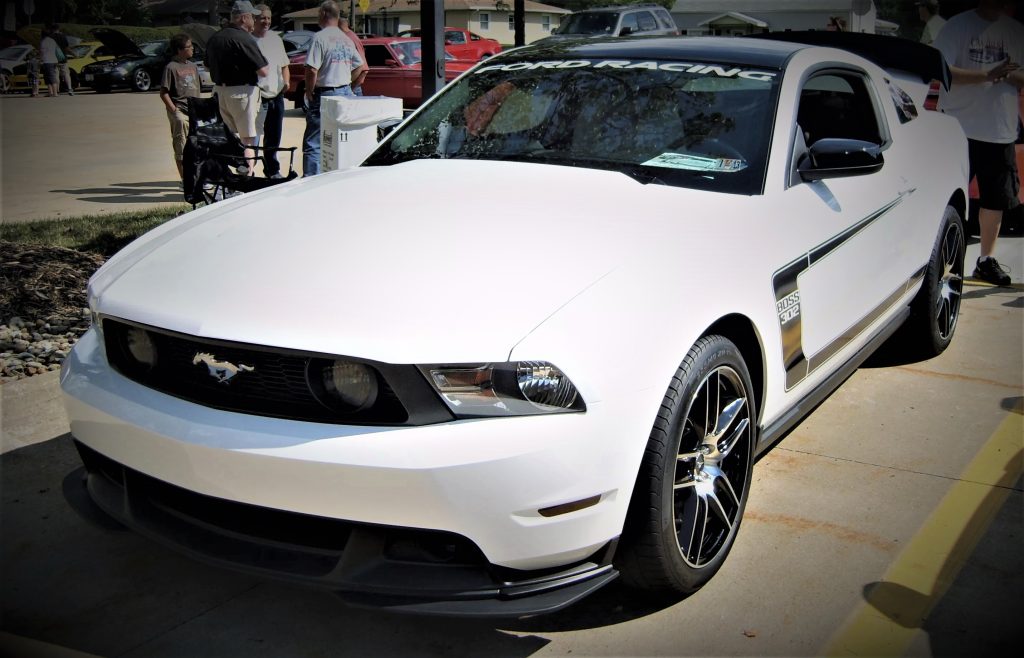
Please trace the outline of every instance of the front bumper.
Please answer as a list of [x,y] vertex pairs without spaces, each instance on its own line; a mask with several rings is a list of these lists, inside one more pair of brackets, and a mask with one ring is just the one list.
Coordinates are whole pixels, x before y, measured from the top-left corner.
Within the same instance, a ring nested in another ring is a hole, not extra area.
[[[600,403],[579,414],[456,422],[409,428],[344,426],[253,416],[211,409],[152,391],[121,376],[107,366],[95,329],[83,337],[65,363],[62,382],[69,419],[89,473],[86,481],[91,497],[105,511],[130,527],[200,558],[234,568],[333,588],[354,603],[430,613],[517,616],[551,611],[573,602],[616,577],[611,560],[637,470],[622,422],[603,416]],[[296,544],[279,529],[302,527],[295,535],[310,538]],[[419,563],[401,548],[410,536],[412,556],[433,556]],[[236,519],[251,520],[243,527],[235,527]]]
[[201,561],[241,571],[330,589],[350,604],[411,613],[482,617],[518,617],[552,612],[574,603],[617,577],[611,563],[617,541],[613,540],[590,559],[558,568],[528,572],[500,568],[488,563],[471,541],[450,533],[353,523],[256,507],[201,495],[162,482],[121,465],[76,441],[84,466],[81,482],[92,502],[106,514],[143,535]]
[[82,84],[88,86],[96,88],[110,88],[127,87],[131,85],[130,72],[122,74],[115,71],[99,72],[83,71],[81,78]]

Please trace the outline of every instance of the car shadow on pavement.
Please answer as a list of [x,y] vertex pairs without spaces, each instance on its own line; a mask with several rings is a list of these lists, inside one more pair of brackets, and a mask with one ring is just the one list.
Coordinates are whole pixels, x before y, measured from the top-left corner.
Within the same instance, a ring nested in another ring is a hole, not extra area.
[[551,641],[533,633],[542,630],[585,628],[626,620],[658,609],[621,591],[615,584],[559,614],[523,621],[418,617],[350,607],[326,591],[267,580],[214,567],[192,560],[130,531],[116,531],[83,519],[65,497],[64,488],[81,466],[69,433],[0,455],[0,517],[3,529],[0,545],[0,655],[5,655],[2,633],[100,655],[200,655],[221,656],[284,655],[397,656],[420,655],[479,655],[524,658],[542,649]]
[[66,189],[55,189],[49,191],[76,196],[78,200],[97,203],[162,203],[175,202],[186,203],[180,187],[180,182],[176,180],[166,181],[115,183],[105,187]]

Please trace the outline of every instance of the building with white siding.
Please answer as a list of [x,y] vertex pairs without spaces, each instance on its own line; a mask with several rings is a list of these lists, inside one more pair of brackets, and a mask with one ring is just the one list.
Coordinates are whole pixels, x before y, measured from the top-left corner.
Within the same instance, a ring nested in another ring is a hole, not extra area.
[[818,30],[841,29],[845,31],[872,33],[894,33],[899,26],[893,23],[879,19],[875,5],[871,0],[728,0],[677,0],[670,12],[684,35],[737,35],[794,30]]

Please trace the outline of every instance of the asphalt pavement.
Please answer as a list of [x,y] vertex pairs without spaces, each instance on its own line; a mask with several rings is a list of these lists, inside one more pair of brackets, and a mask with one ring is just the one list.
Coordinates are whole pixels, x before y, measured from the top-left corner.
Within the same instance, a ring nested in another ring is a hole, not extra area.
[[[2,224],[83,215],[101,215],[184,203],[173,158],[170,134],[165,110],[157,92],[137,93],[126,91],[100,95],[87,90],[74,96],[34,97],[23,94],[0,96],[0,197],[2,201]],[[282,147],[297,147],[294,170],[301,176],[301,144],[305,121],[302,111],[292,108],[286,111]],[[283,174],[288,172],[287,155],[280,154]]]
[[[60,401],[57,372],[0,385],[0,656],[113,656],[525,656],[1016,655],[1024,639],[1024,382],[1024,241],[1006,235],[997,255],[1013,268],[1014,288],[999,288],[968,281],[957,336],[945,355],[917,363],[884,352],[868,362],[755,466],[750,502],[735,548],[720,573],[701,591],[678,603],[655,603],[614,584],[564,612],[526,620],[495,622],[404,617],[346,607],[328,593],[267,581],[202,565],[131,533],[106,530],[76,514],[63,494],[64,479],[79,466]],[[0,98],[4,222],[66,215],[93,214],[177,202],[166,124],[155,93],[46,99]],[[972,241],[968,262],[978,253]]]

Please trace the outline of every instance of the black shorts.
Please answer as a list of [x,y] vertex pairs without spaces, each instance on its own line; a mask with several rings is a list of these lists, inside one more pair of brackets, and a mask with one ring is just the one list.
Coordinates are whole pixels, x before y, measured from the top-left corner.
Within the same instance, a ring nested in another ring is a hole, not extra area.
[[1004,144],[968,140],[969,152],[970,178],[977,177],[980,207],[992,210],[1011,210],[1019,205],[1020,182],[1016,162],[1016,151],[1014,143]]

